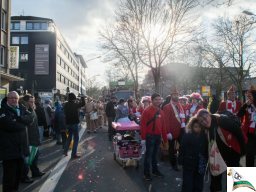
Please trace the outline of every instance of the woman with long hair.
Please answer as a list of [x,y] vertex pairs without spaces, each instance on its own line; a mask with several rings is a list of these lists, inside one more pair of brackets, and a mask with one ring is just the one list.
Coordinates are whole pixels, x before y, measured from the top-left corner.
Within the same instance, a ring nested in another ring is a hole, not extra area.
[[[239,167],[240,158],[246,154],[246,142],[247,138],[243,133],[240,127],[230,118],[226,116],[222,116],[218,114],[210,114],[210,112],[204,109],[198,110],[197,116],[198,122],[205,128],[208,133],[209,143],[210,145],[216,141],[218,151],[228,167]],[[216,168],[216,167],[210,165],[211,173],[211,183],[210,188],[211,192],[220,191],[222,190],[222,174],[216,175],[212,175]]]
[[241,128],[247,137],[248,138],[247,147],[246,163],[246,167],[254,167],[255,165],[255,159],[256,139],[255,133],[256,111],[256,87],[252,85],[251,86],[247,93],[247,100],[245,104],[241,107],[237,114],[238,117],[242,119],[242,123]]

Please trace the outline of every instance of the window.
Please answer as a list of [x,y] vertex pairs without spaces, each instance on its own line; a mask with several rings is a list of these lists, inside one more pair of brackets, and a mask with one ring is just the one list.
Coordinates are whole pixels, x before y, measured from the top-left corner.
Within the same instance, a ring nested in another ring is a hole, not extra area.
[[26,81],[28,79],[28,75],[27,72],[20,72],[20,76],[18,77],[24,78]]
[[41,23],[41,29],[46,30],[47,30],[47,23]]
[[57,79],[60,83],[61,81],[61,74],[59,73],[57,73]]
[[57,46],[61,48],[61,44],[59,40],[57,38]]
[[68,79],[67,81],[67,85],[69,85],[70,81]]
[[5,17],[6,14],[5,11],[2,10],[2,26],[1,26],[4,31],[6,27],[4,26],[6,26]]
[[19,44],[19,37],[12,37],[12,44]]
[[28,37],[21,37],[21,44],[28,44]]
[[32,28],[36,30],[40,29],[40,23],[32,23],[34,24],[34,28]]
[[66,69],[69,73],[69,66],[67,66]]
[[26,23],[27,25],[27,30],[33,29],[33,23]]
[[10,30],[13,30],[13,25],[15,24],[11,23],[10,26]]
[[61,64],[61,59],[58,55],[57,57],[57,62],[60,66]]
[[1,66],[3,66],[4,68],[5,56],[5,47],[2,46],[1,49]]
[[28,60],[28,54],[26,53],[20,53],[20,62],[27,62]]
[[65,69],[66,65],[64,61],[61,62],[63,68]]
[[14,30],[20,30],[20,23],[14,23]]

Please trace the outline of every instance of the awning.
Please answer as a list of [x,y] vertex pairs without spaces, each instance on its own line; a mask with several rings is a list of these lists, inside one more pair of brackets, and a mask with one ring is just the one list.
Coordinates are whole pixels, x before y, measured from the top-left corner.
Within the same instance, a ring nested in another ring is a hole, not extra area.
[[22,78],[9,74],[2,71],[1,72],[1,78],[6,79],[12,82],[13,81],[24,81],[24,78]]

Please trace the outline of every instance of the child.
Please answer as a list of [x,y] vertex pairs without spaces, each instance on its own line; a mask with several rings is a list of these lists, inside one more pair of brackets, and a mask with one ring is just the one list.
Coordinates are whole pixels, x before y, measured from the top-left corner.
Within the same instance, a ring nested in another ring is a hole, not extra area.
[[200,175],[198,171],[199,163],[199,152],[206,160],[207,162],[208,158],[208,141],[207,137],[198,121],[195,117],[191,117],[191,118],[187,126],[189,132],[185,134],[182,138],[181,143],[179,149],[178,164],[178,168],[181,172],[183,169],[183,177],[182,192],[198,192],[203,191],[204,177],[204,175]]

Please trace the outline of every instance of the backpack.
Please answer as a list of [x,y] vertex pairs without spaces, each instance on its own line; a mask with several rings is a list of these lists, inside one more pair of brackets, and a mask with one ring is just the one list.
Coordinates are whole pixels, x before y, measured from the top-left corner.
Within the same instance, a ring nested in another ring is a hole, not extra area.
[[[235,115],[229,111],[217,111],[217,114],[220,114],[222,116],[225,116],[229,118],[234,122],[240,127],[241,127],[241,122],[239,118]],[[222,119],[220,116],[220,122]]]

